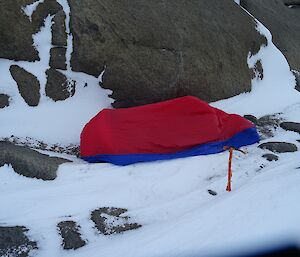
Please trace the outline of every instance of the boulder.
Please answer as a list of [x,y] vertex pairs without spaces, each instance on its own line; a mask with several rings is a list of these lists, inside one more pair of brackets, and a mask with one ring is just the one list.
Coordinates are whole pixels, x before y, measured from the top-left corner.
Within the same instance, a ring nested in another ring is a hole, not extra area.
[[300,13],[298,8],[288,8],[292,5],[297,1],[290,2],[292,1],[278,0],[270,0],[266,1],[256,0],[241,0],[240,4],[256,18],[261,22],[271,31],[273,38],[273,42],[279,49],[284,55],[288,61],[290,65],[291,69],[300,71],[300,32]]
[[293,73],[295,77],[296,84],[295,89],[300,92],[300,72],[296,71],[293,71]]
[[296,145],[291,143],[283,142],[268,142],[266,143],[260,144],[258,147],[262,149],[266,149],[271,151],[272,152],[278,153],[295,152],[298,150]]
[[300,123],[294,122],[283,122],[280,124],[280,128],[281,127],[284,129],[288,131],[291,131],[296,132],[300,134]]
[[71,221],[63,221],[59,223],[58,223],[57,227],[61,236],[63,240],[62,247],[63,245],[63,249],[67,250],[71,249],[75,250],[85,245],[86,243],[81,237],[80,230],[80,226],[75,223],[77,222]]
[[73,35],[73,51],[71,59],[72,70],[83,72],[97,76],[104,70],[102,87],[113,90],[112,97],[116,100],[113,107],[126,107],[147,104],[186,95],[193,95],[207,101],[214,101],[230,97],[251,90],[251,77],[252,71],[247,66],[247,57],[258,52],[262,44],[266,44],[266,39],[255,30],[255,20],[231,0],[210,0],[209,4],[205,1],[186,1],[178,0],[148,1],[144,0],[122,1],[96,0],[84,1],[70,0],[71,14],[71,31]]
[[271,162],[272,161],[277,161],[279,159],[277,155],[273,154],[265,154],[263,155],[262,156],[262,157]]
[[51,68],[56,69],[66,70],[67,69],[66,60],[66,48],[64,47],[52,47],[50,51],[50,62],[49,64]]
[[26,236],[27,228],[22,226],[8,227],[0,226],[0,256],[6,257],[27,257],[33,250],[37,249],[37,243],[33,241],[29,241],[31,240]]
[[29,106],[37,106],[39,102],[40,98],[40,85],[38,79],[33,75],[17,65],[13,65],[11,66],[10,67],[10,72],[13,78],[16,82],[18,86],[18,89],[21,95],[25,101]]
[[3,107],[8,107],[9,105],[9,96],[5,94],[0,94],[0,109],[5,108]]
[[249,120],[255,124],[261,139],[264,139],[272,137],[274,135],[274,131],[279,125],[281,121],[281,119],[279,115],[278,114],[266,115],[258,119],[254,116],[250,114],[246,115],[243,117]]
[[68,98],[73,96],[75,93],[75,87],[76,82],[72,80],[69,80],[66,76],[54,69],[51,68],[46,71],[47,79],[47,81],[45,91],[46,89],[46,95],[55,101],[62,101]]
[[33,43],[32,34],[34,33],[34,29],[29,19],[22,10],[22,6],[23,7],[33,2],[33,0],[22,0],[6,1],[2,0],[0,3],[0,8],[1,12],[0,19],[0,58],[2,58],[21,61],[21,60],[28,61],[34,61],[39,60],[38,51],[33,47]]
[[117,233],[121,233],[130,230],[137,229],[141,227],[142,226],[136,223],[130,223],[129,221],[130,217],[122,215],[123,214],[127,212],[128,210],[123,208],[109,207],[104,207],[94,210],[91,214],[91,219],[95,224],[97,230],[101,233],[105,235],[109,235]]
[[62,8],[62,7],[57,1],[53,0],[45,0],[45,1],[39,4],[36,9],[32,16],[32,23],[35,30],[35,33],[39,31],[42,25],[43,26],[44,25],[44,21],[47,16],[50,15],[54,15],[63,9]]
[[36,178],[44,180],[53,180],[56,178],[59,165],[71,161],[64,159],[55,157],[51,157],[47,155],[40,153],[25,146],[19,146],[9,142],[2,141],[0,144],[0,167],[6,164],[11,164],[15,172],[19,174],[27,177]]
[[55,14],[55,15],[53,19],[53,23],[51,28],[52,30],[52,45],[57,46],[67,46],[67,38],[65,22],[66,16],[63,10],[60,11]]

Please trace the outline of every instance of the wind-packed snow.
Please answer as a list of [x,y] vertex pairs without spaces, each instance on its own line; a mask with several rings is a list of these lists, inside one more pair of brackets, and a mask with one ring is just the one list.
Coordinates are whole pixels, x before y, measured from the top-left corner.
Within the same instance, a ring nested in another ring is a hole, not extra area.
[[[243,148],[248,154],[234,152],[233,165],[232,192],[226,192],[228,156],[227,152],[213,155],[192,157],[182,159],[136,164],[124,167],[120,167],[109,164],[88,164],[72,156],[63,155],[75,162],[60,165],[57,178],[53,181],[45,181],[24,177],[15,173],[12,167],[8,165],[0,166],[0,226],[24,225],[30,229],[28,233],[31,239],[37,241],[38,246],[37,257],[97,257],[101,256],[118,257],[165,257],[206,256],[257,249],[272,245],[280,245],[286,242],[300,244],[300,207],[299,203],[300,191],[300,152],[280,154],[278,162],[268,162],[260,156],[268,151],[257,148],[256,144]],[[32,63],[11,61],[0,59],[0,70],[9,75],[9,66],[15,63],[37,76],[41,84],[43,97],[38,107],[28,107],[18,92],[16,84],[10,75],[2,76],[0,82],[1,92],[9,94],[12,98],[11,105],[0,111],[0,138],[12,135],[23,137],[27,136],[50,143],[77,143],[82,126],[101,109],[110,106],[108,92],[100,88],[101,75],[97,78],[81,73],[71,71],[70,66],[63,73],[77,82],[75,95],[65,101],[55,103],[44,94],[46,80],[43,73],[48,67],[51,38],[50,28],[52,17],[49,16],[40,32],[34,36],[34,41],[42,61]],[[260,59],[264,70],[264,80],[253,79],[251,92],[211,104],[231,113],[252,114],[259,116],[281,112],[281,117],[289,121],[300,121],[300,93],[294,89],[295,81],[282,54],[272,43],[271,34],[258,21],[257,30],[268,38],[268,45],[261,48],[257,55],[248,57],[248,64],[250,68]],[[132,221],[143,225],[139,229],[116,235],[105,236],[98,233],[90,219],[91,211],[100,207],[114,207],[127,208]],[[66,220],[75,220],[81,227],[82,238],[88,242],[85,246],[75,251],[62,249],[61,240],[56,227],[57,223]],[[282,140],[294,143],[300,150],[299,134],[278,128],[272,140],[277,141]],[[60,2],[69,18],[67,1],[59,0]],[[71,35],[68,39],[68,56],[72,52]],[[216,196],[210,195],[208,189],[218,192]]]
[[300,94],[295,89],[295,79],[284,56],[276,47],[272,42],[272,35],[257,19],[257,29],[261,34],[267,38],[267,46],[261,46],[260,50],[256,55],[248,56],[248,62],[249,68],[253,68],[257,60],[260,60],[263,68],[263,79],[254,78],[252,81],[252,87],[251,92],[238,95],[229,99],[219,101],[212,104],[214,106],[228,112],[234,112],[242,115],[247,114],[251,114],[259,117],[268,114],[280,112],[292,105],[299,103],[300,99]]
[[[72,71],[70,67],[70,58],[72,50],[72,36],[69,29],[70,11],[67,1],[62,0],[58,2],[62,5],[67,17],[66,22],[66,26],[68,35],[67,58],[67,71],[59,71],[64,74],[69,78],[76,81],[76,91],[74,96],[64,101],[55,102],[45,95],[45,88],[47,79],[45,73],[49,66],[51,43],[51,34],[52,16],[48,16],[45,20],[45,24],[37,34],[33,35],[34,45],[39,54],[40,61],[31,62],[6,60],[0,58],[0,69],[2,72],[0,83],[1,93],[7,93],[11,98],[10,106],[1,110],[0,115],[1,124],[0,129],[0,137],[9,137],[13,135],[19,137],[30,137],[51,144],[59,143],[62,144],[78,144],[80,132],[85,124],[100,110],[104,108],[111,107],[112,100],[108,98],[109,90],[102,89],[99,85],[102,78],[102,73],[98,78],[82,73]],[[15,64],[23,68],[37,77],[40,83],[40,91],[41,97],[38,107],[32,107],[28,106],[20,95],[16,83],[10,74],[9,67]],[[34,7],[43,1],[36,1]],[[33,13],[35,9],[31,9]]]

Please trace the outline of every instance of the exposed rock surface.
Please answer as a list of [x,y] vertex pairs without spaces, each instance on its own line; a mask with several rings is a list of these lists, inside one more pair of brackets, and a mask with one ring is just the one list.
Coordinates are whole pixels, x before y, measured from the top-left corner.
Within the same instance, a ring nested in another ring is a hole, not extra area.
[[3,166],[5,164],[11,164],[15,172],[21,175],[28,177],[41,179],[46,180],[53,180],[56,178],[59,165],[70,161],[65,159],[54,157],[49,157],[48,155],[42,154],[29,148],[25,146],[20,146],[7,142],[0,141],[0,166]]
[[122,1],[96,0],[84,1],[70,0],[71,12],[71,30],[74,40],[74,49],[71,60],[71,66],[76,71],[80,71],[97,76],[105,69],[102,86],[113,90],[112,98],[116,99],[114,107],[124,107],[140,105],[155,102],[185,95],[193,95],[207,101],[211,101],[227,98],[246,91],[250,91],[251,79],[251,73],[246,62],[249,52],[254,55],[262,44],[266,44],[266,39],[256,31],[254,20],[231,0],[211,0],[208,5],[206,1],[186,1],[178,0],[148,1],[144,0]]
[[0,94],[0,109],[5,107],[9,106],[9,96],[5,94]]
[[6,227],[0,226],[0,256],[7,257],[27,257],[32,250],[37,249],[37,243],[30,240],[25,234],[25,233],[29,230],[24,227],[20,226],[10,227]]
[[50,62],[49,64],[51,68],[58,69],[66,70],[67,67],[66,62],[66,48],[64,47],[52,47],[50,51]]
[[38,79],[33,75],[22,68],[16,65],[11,65],[10,70],[12,76],[16,82],[17,83],[20,94],[28,105],[31,106],[37,106],[39,102],[40,98],[40,85]]
[[244,115],[244,118],[248,119],[256,125],[258,132],[262,140],[263,139],[264,139],[272,137],[274,134],[274,132],[281,122],[281,119],[279,115],[277,114],[270,115],[266,115],[258,119],[253,115],[249,115],[251,114],[247,115]]
[[57,227],[58,227],[59,232],[63,240],[63,242],[62,244],[64,249],[68,250],[69,249],[77,249],[85,245],[86,243],[81,237],[80,230],[80,226],[75,223],[77,222],[71,221],[63,221],[59,223],[58,223]]
[[62,6],[59,4],[54,0],[45,0],[44,2],[40,3],[37,7],[36,11],[33,13],[32,18],[32,23],[36,32],[38,32],[41,26],[43,26],[45,18],[49,15],[54,15],[60,11],[62,10]]
[[286,57],[290,65],[293,70],[300,70],[300,32],[300,13],[298,8],[290,8],[284,4],[291,4],[283,0],[270,0],[266,1],[256,0],[241,0],[240,2],[243,7],[253,15],[261,22],[271,31],[273,38],[274,43]]
[[300,93],[300,72],[296,71],[293,71],[294,77],[295,75],[296,84],[295,89],[299,91]]
[[266,143],[260,144],[258,147],[262,149],[266,149],[276,153],[283,153],[290,152],[294,152],[298,150],[296,145],[291,143],[283,142],[268,142]]
[[53,23],[51,28],[52,30],[52,45],[57,46],[67,46],[67,38],[65,22],[66,16],[63,10],[60,11],[55,14],[55,15],[53,19]]
[[291,131],[296,132],[300,134],[300,123],[294,122],[282,122],[280,125],[282,128],[288,131]]
[[130,220],[130,217],[122,215],[123,214],[127,212],[129,210],[122,208],[108,207],[105,207],[94,210],[91,215],[91,219],[95,224],[96,227],[99,232],[105,235],[109,235],[117,233],[121,233],[130,230],[137,229],[141,227],[141,225],[136,223],[130,223],[129,218]]
[[47,97],[48,96],[55,101],[61,101],[73,96],[75,93],[75,81],[71,80],[68,80],[66,76],[59,72],[54,69],[51,68],[46,71],[47,76],[46,93]]
[[0,8],[1,12],[0,19],[0,58],[4,58],[14,60],[23,60],[32,61],[39,60],[38,54],[37,50],[33,47],[33,43],[32,34],[34,33],[34,29],[28,17],[24,13],[21,8],[21,7],[33,2],[33,0],[18,0],[10,1],[0,0]]
[[214,196],[218,195],[216,194],[218,193],[210,189],[206,190],[208,191],[208,193]]
[[262,156],[262,157],[271,162],[272,161],[277,161],[279,159],[277,155],[273,154],[265,154],[263,155]]

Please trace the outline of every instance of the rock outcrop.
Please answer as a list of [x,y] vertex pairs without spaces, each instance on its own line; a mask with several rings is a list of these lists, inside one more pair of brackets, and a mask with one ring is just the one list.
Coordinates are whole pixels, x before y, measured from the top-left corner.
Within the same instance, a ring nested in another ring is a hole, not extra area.
[[16,82],[17,83],[20,94],[28,105],[31,106],[37,106],[39,102],[40,98],[40,85],[38,79],[33,75],[24,69],[16,65],[11,65],[10,70],[12,76]]
[[0,256],[6,257],[25,257],[29,256],[29,253],[34,250],[37,249],[37,243],[33,241],[29,241],[31,240],[25,234],[28,230],[28,229],[22,226],[8,227],[0,226]]
[[66,76],[54,69],[51,68],[46,71],[47,77],[46,91],[46,95],[55,101],[61,101],[73,96],[75,93],[75,81],[71,80],[69,80]]
[[115,100],[114,107],[126,107],[140,105],[155,102],[185,95],[193,95],[207,101],[212,101],[227,98],[246,91],[250,91],[251,81],[251,73],[247,65],[247,54],[255,54],[262,44],[266,44],[266,39],[256,31],[254,20],[231,0],[193,1],[170,0],[158,1],[148,1],[142,0],[112,2],[108,0],[96,0],[84,1],[70,0],[71,12],[71,31],[73,35],[74,49],[71,60],[71,65],[74,70],[97,76],[104,70],[103,87],[113,90],[112,96]]
[[300,13],[298,8],[290,8],[289,6],[297,4],[297,1],[277,0],[270,0],[266,1],[256,0],[241,0],[240,2],[242,7],[243,7],[253,15],[261,22],[271,31],[273,38],[273,43],[277,46],[287,59],[290,65],[291,69],[295,70],[300,71],[300,32]]
[[125,231],[137,229],[141,227],[142,225],[135,223],[131,223],[130,221],[130,217],[122,215],[128,211],[128,210],[123,208],[109,207],[103,207],[92,211],[91,215],[91,219],[95,224],[96,229],[102,234],[106,235],[110,235],[112,234],[125,232]]
[[41,179],[46,180],[53,180],[56,178],[59,165],[71,161],[64,159],[55,157],[51,157],[47,155],[40,153],[25,146],[21,146],[15,145],[9,142],[0,141],[0,167],[5,164],[9,164],[13,166],[14,171],[21,175],[28,177]]
[[296,145],[291,143],[285,142],[265,142],[267,143],[260,144],[258,147],[262,149],[266,149],[272,151],[270,152],[279,153],[295,152],[298,150]]
[[63,221],[59,223],[58,223],[57,227],[61,236],[63,241],[62,243],[63,249],[67,250],[71,249],[75,250],[85,245],[86,243],[82,238],[80,232],[80,227],[76,222],[72,221]]
[[1,109],[5,107],[9,106],[9,96],[5,94],[0,94],[0,109]]
[[33,46],[33,42],[32,35],[35,31],[28,17],[27,17],[22,9],[22,7],[35,1],[32,0],[22,0],[6,1],[2,0],[0,3],[0,8],[1,12],[0,19],[0,58],[15,60],[19,60],[32,61],[39,60],[38,52]]

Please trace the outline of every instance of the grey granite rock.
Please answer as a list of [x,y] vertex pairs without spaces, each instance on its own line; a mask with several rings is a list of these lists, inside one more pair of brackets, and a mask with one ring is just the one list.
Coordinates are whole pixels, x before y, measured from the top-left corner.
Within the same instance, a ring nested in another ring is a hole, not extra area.
[[0,166],[3,166],[5,164],[11,164],[15,172],[21,175],[28,177],[41,179],[46,180],[53,180],[56,178],[59,165],[70,161],[65,159],[54,157],[49,157],[48,155],[42,154],[25,146],[20,146],[7,142],[0,141]]
[[94,210],[91,214],[91,219],[95,224],[96,227],[99,232],[105,235],[109,235],[117,233],[121,233],[126,231],[131,230],[137,229],[141,227],[141,225],[136,223],[130,223],[129,220],[130,217],[122,215],[123,214],[127,212],[128,210],[123,208],[109,207],[104,207]]
[[58,223],[57,227],[61,236],[63,240],[62,247],[66,250],[72,249],[75,250],[81,247],[83,247],[86,243],[82,238],[80,232],[80,226],[75,223],[77,222],[71,221],[63,221],[59,223]]
[[262,156],[262,157],[271,162],[272,161],[277,161],[279,159],[277,155],[273,154],[265,154],[263,155]]
[[295,152],[298,150],[296,145],[291,143],[285,142],[269,142],[261,144],[258,147],[262,149],[266,149],[271,151],[275,153],[282,153],[291,152]]
[[29,230],[28,229],[22,226],[8,227],[0,226],[0,256],[5,257],[27,257],[32,251],[37,249],[37,243],[33,241],[32,241],[27,237],[25,233]]
[[245,12],[231,0],[222,0],[198,1],[169,0],[157,1],[136,0],[130,1],[93,0],[87,1],[70,0],[71,14],[71,31],[73,35],[73,49],[71,64],[73,70],[83,72],[97,76],[104,70],[102,87],[113,90],[112,97],[116,100],[113,107],[126,107],[146,104],[186,95],[193,95],[207,101],[213,101],[230,97],[251,90],[251,74],[246,61],[248,55],[257,53],[261,45],[266,44],[266,39],[256,31],[254,19]]
[[49,64],[51,68],[56,69],[66,70],[67,69],[66,60],[66,48],[64,47],[52,47],[50,51],[50,62]]
[[74,80],[69,80],[65,75],[58,71],[52,68],[51,68],[46,71],[47,77],[46,91],[46,95],[55,101],[62,101],[68,98],[73,96],[75,93],[75,88],[76,84]]
[[10,67],[10,71],[13,78],[16,82],[18,86],[18,89],[21,95],[25,101],[29,106],[37,106],[39,102],[40,98],[40,85],[38,79],[33,75],[24,69],[20,67],[17,65],[13,65],[11,66]]
[[0,94],[0,109],[5,108],[3,107],[8,107],[9,105],[9,96],[5,94]]
[[291,131],[296,132],[300,134],[300,123],[294,122],[283,122],[280,124],[280,128],[281,127],[284,129],[288,131]]

